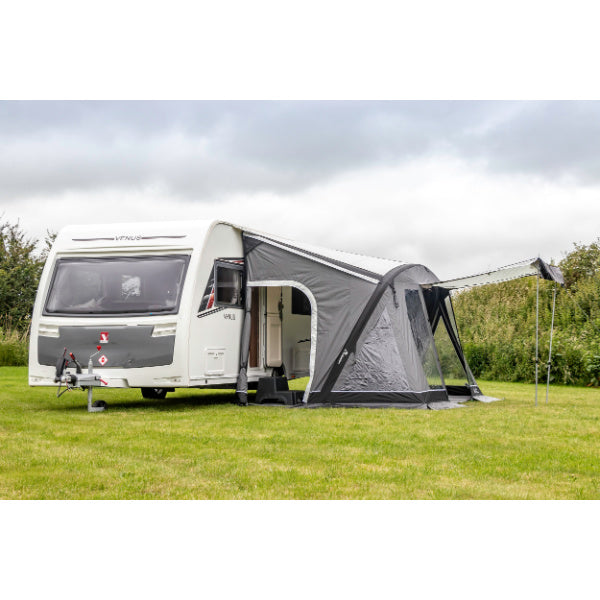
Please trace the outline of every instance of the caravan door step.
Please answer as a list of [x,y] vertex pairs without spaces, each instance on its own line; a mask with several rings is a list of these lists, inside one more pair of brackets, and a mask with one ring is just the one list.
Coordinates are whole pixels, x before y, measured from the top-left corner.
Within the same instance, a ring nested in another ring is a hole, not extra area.
[[301,404],[304,392],[296,390],[289,390],[288,381],[286,377],[265,377],[259,379],[257,391],[255,399],[255,404],[278,403],[288,405]]

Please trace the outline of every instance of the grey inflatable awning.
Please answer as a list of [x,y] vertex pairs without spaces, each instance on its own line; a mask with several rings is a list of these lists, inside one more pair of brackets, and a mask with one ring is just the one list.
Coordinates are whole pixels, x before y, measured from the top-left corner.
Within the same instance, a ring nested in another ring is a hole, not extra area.
[[456,279],[438,282],[423,287],[439,287],[450,290],[474,287],[488,284],[504,282],[529,276],[538,276],[544,279],[554,281],[564,286],[564,279],[562,273],[558,267],[546,263],[540,258],[534,258],[510,265],[488,272]]

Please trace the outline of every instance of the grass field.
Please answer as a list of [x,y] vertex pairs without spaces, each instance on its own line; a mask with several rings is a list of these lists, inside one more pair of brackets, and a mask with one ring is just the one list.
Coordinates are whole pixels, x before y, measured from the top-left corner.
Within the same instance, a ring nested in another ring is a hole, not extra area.
[[552,386],[548,405],[541,387],[538,407],[534,406],[534,386],[480,381],[484,393],[505,399],[492,404],[470,403],[456,410],[297,409],[232,405],[233,391],[180,390],[163,401],[143,401],[139,390],[105,390],[95,396],[110,404],[105,413],[88,414],[84,392],[70,392],[57,399],[52,388],[28,388],[26,367],[0,367],[0,499],[482,499],[600,499],[600,389]]

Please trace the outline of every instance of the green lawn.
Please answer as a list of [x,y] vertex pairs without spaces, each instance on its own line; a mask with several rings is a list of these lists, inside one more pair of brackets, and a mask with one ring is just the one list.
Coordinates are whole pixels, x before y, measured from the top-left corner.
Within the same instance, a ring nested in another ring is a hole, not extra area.
[[534,386],[480,381],[484,393],[506,399],[492,404],[469,403],[461,409],[439,411],[382,409],[299,409],[232,405],[233,391],[181,390],[162,401],[143,401],[139,390],[104,390],[95,396],[108,402],[109,408],[103,413],[87,414],[85,393],[76,390],[57,399],[52,388],[28,388],[26,367],[0,367],[0,499],[64,499],[286,499],[600,499],[600,389],[552,387],[548,406],[545,402],[545,389],[540,387],[540,404],[534,407]]

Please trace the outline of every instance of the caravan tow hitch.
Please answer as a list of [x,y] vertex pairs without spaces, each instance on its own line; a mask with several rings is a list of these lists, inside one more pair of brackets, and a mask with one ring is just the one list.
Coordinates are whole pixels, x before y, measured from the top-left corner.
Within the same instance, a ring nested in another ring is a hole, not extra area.
[[[107,402],[101,401],[92,402],[93,388],[108,384],[99,375],[93,373],[93,357],[100,352],[102,346],[97,346],[97,352],[92,354],[89,358],[87,373],[84,373],[81,365],[72,352],[68,352],[67,348],[65,348],[63,354],[59,359],[56,366],[56,372],[54,381],[59,384],[57,392],[57,398],[66,392],[76,388],[87,390],[87,406],[88,412],[100,412],[105,410]],[[76,372],[74,373],[66,369],[73,365],[75,366]],[[61,393],[60,389],[63,384],[67,387]]]

